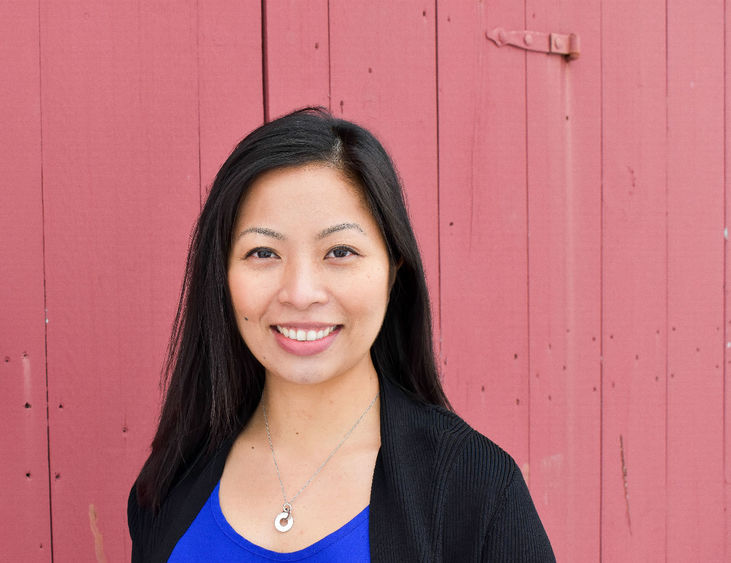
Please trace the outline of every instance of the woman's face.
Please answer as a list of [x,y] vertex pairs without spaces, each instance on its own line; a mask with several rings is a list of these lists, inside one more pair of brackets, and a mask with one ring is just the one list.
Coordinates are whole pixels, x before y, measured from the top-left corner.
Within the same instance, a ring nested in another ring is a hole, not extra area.
[[383,322],[390,289],[390,265],[385,242],[358,189],[337,170],[324,165],[314,164],[273,170],[261,175],[252,185],[239,210],[228,267],[228,283],[240,333],[247,346],[266,369],[267,375],[298,383],[316,383],[347,374],[354,375],[373,369],[369,352]]

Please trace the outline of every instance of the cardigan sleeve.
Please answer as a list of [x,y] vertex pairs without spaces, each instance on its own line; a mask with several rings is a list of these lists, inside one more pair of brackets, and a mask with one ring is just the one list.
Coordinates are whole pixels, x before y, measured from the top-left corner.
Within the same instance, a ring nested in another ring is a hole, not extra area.
[[132,550],[131,561],[135,563],[143,560],[142,553],[142,542],[139,536],[141,529],[139,507],[137,503],[136,488],[134,484],[129,495],[127,509],[128,527],[132,544]]
[[482,560],[491,563],[499,562],[512,563],[524,562],[539,563],[555,563],[555,558],[547,535],[539,518],[522,474],[515,464],[512,475],[503,495],[502,501],[490,523],[485,541]]

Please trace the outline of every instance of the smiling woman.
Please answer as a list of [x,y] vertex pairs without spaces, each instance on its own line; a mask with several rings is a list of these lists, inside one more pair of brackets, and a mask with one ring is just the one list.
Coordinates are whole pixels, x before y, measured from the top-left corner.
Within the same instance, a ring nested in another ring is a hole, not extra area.
[[129,496],[128,517],[135,561],[552,561],[554,557],[521,475],[511,457],[452,413],[440,383],[433,356],[428,298],[421,261],[392,162],[376,139],[365,129],[312,108],[291,114],[254,130],[236,148],[218,173],[196,227],[168,357],[166,398],[152,450]]

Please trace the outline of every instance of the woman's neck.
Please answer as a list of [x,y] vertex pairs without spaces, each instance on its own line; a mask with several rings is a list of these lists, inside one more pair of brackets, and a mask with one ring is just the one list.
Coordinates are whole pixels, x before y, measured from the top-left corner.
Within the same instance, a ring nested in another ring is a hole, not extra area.
[[[379,391],[379,386],[376,370],[371,368],[365,373],[345,374],[320,383],[310,384],[294,383],[267,373],[262,400],[254,415],[254,423],[264,431],[263,409],[265,408],[272,439],[277,445],[277,449],[291,448],[311,452],[338,441],[354,424],[367,408]],[[359,438],[367,440],[380,437],[379,400],[376,401],[359,425],[357,436],[353,436],[354,441]]]

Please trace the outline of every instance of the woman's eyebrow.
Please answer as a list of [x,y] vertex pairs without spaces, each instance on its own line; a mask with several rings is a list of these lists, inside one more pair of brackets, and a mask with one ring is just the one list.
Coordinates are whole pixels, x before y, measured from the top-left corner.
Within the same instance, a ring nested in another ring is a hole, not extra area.
[[243,236],[249,233],[255,233],[271,237],[280,240],[284,240],[286,237],[282,234],[278,232],[268,228],[262,227],[250,227],[240,232],[237,237],[237,240]]
[[345,230],[351,229],[356,230],[360,232],[365,234],[364,230],[356,223],[342,223],[327,228],[321,231],[317,236],[318,240],[324,238],[333,233]]

